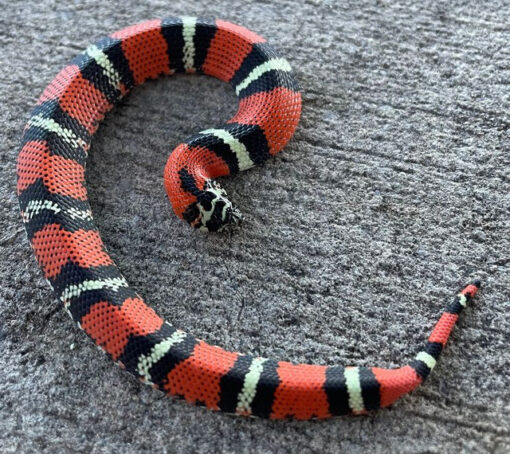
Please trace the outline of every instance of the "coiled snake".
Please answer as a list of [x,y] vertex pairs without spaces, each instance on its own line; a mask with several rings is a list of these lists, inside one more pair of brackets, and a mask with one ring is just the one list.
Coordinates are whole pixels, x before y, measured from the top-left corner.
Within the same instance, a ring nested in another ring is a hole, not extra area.
[[105,113],[135,86],[160,75],[185,72],[211,75],[231,84],[239,98],[239,108],[235,116],[224,125],[202,131],[186,140],[171,153],[164,171],[165,187],[175,213],[196,228],[215,232],[240,221],[241,215],[214,179],[253,167],[280,151],[290,139],[299,121],[301,110],[301,96],[287,60],[279,57],[263,38],[245,28],[220,20],[183,17],[149,21],[120,30],[90,46],[59,73],[42,94],[25,128],[18,160],[18,195],[23,221],[38,262],[48,282],[75,322],[114,360],[145,383],[163,391],[215,410],[272,418],[322,418],[349,413],[359,414],[388,405],[423,382],[433,368],[462,309],[478,291],[479,283],[475,282],[465,287],[443,313],[424,347],[408,365],[395,369],[295,364],[226,351],[196,338],[172,326],[157,315],[128,284],[106,251],[92,217],[85,186],[85,164],[92,137]]

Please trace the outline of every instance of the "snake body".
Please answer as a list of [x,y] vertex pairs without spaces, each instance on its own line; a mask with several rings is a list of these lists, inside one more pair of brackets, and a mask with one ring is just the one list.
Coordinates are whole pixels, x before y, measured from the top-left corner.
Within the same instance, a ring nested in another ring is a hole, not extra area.
[[44,91],[32,113],[24,131],[17,169],[18,179],[17,188],[22,218],[37,260],[48,282],[75,322],[115,361],[142,381],[162,391],[215,410],[276,419],[287,418],[303,419],[322,418],[350,413],[361,414],[390,404],[422,383],[433,368],[462,310],[479,289],[478,281],[466,286],[442,314],[426,344],[407,365],[394,369],[296,364],[231,352],[209,344],[176,328],[158,316],[128,284],[108,254],[93,219],[85,186],[85,164],[92,137],[105,113],[135,86],[164,74],[195,72],[214,76],[231,84],[239,98],[239,112],[224,125],[202,131],[186,140],[171,153],[164,171],[165,187],[175,213],[196,228],[215,232],[240,221],[241,215],[215,180],[259,164],[281,150],[291,137],[298,123],[301,111],[301,97],[289,65],[258,35],[242,27],[220,20],[185,17],[149,21],[120,30],[90,46],[61,71]]

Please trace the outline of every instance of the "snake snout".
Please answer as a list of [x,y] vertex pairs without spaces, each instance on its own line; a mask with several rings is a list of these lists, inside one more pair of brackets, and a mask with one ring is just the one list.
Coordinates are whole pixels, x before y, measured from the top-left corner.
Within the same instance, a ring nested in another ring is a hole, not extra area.
[[237,227],[241,225],[243,221],[243,216],[240,210],[231,202],[231,206],[226,208],[225,224],[221,228],[220,230]]

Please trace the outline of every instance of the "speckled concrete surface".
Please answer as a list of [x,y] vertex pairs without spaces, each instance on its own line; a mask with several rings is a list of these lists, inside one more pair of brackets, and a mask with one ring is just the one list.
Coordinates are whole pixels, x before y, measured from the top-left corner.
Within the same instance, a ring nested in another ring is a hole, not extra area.
[[[510,352],[509,134],[510,118],[510,5],[504,1],[242,1],[61,2],[0,0],[1,127],[0,312],[0,452],[247,452],[510,452]],[[232,236],[199,235],[173,216],[162,186],[162,170],[168,154],[179,141],[194,132],[225,121],[236,109],[235,93],[225,84],[202,76],[160,79],[136,90],[105,121],[93,144],[87,177],[94,214],[108,248],[130,282],[165,318],[203,338],[231,349],[296,361],[387,366],[401,365],[416,353],[446,302],[462,284],[477,276],[485,285],[472,307],[466,310],[447,350],[427,384],[395,405],[370,417],[348,417],[322,422],[273,422],[212,413],[162,396],[117,368],[76,328],[51,293],[34,261],[18,216],[15,192],[15,157],[23,124],[38,95],[63,65],[90,42],[118,28],[152,17],[207,14],[240,23],[267,37],[292,63],[303,90],[304,116],[294,139],[282,154],[262,167],[226,181],[225,186],[248,218],[241,231]]]

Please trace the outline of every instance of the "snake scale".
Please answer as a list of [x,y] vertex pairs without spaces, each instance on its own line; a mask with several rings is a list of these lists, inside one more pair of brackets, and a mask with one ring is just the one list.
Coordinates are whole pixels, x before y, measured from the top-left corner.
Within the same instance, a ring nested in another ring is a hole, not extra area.
[[241,220],[241,214],[214,179],[256,166],[281,150],[293,135],[301,114],[301,96],[288,62],[279,56],[263,38],[243,27],[225,21],[203,18],[183,17],[149,21],[120,30],[90,46],[63,68],[41,95],[24,130],[17,166],[17,189],[22,217],[33,250],[46,279],[75,322],[115,361],[142,381],[166,393],[215,410],[275,419],[293,418],[298,419],[322,418],[350,413],[362,414],[390,404],[422,383],[434,367],[462,310],[475,295],[480,285],[477,281],[466,286],[446,308],[425,345],[407,365],[395,369],[297,364],[231,352],[209,344],[171,325],[156,314],[128,284],[108,254],[93,219],[85,185],[85,165],[92,137],[105,113],[137,85],[164,74],[183,73],[204,73],[230,83],[239,98],[239,110],[226,124],[199,132],[176,147],[163,170],[165,187],[175,213],[196,228],[208,231],[218,231]]

